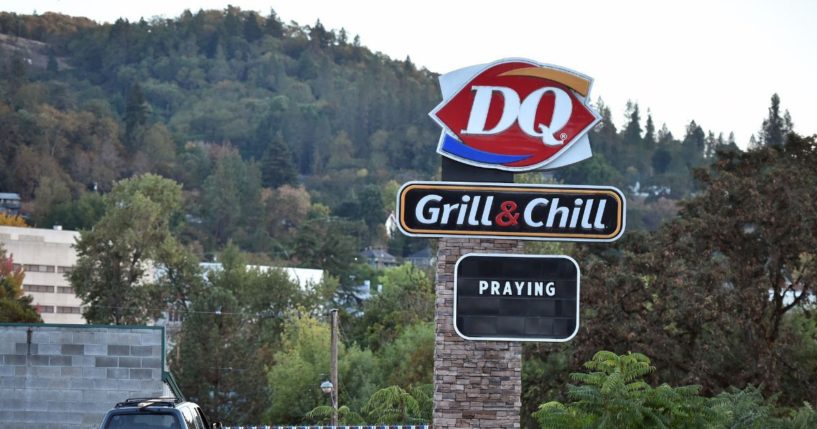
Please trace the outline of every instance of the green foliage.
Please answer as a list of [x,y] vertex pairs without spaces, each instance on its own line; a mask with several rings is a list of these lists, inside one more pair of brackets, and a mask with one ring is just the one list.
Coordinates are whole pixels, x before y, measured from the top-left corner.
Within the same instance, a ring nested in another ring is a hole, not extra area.
[[[382,285],[382,291],[372,293],[372,297],[363,304],[363,316],[359,322],[365,329],[364,340],[367,345],[374,350],[378,350],[385,344],[394,341],[406,328],[418,323],[432,322],[434,315],[434,295],[433,284],[425,272],[410,264],[404,265],[386,270],[380,281]],[[417,339],[411,340],[407,337],[403,341],[419,341],[422,336],[422,328],[418,331],[413,332],[410,336],[417,335]]]
[[720,423],[721,416],[710,408],[706,399],[699,396],[700,386],[672,387],[666,384],[653,388],[643,378],[654,370],[646,356],[636,353],[621,355],[601,350],[584,366],[591,372],[571,374],[571,378],[581,384],[569,387],[568,395],[573,401],[566,406],[557,402],[544,403],[534,415],[542,428],[561,427],[600,427],[647,427],[688,428],[711,427]]
[[798,312],[809,311],[805,301],[815,287],[815,209],[817,178],[811,166],[817,161],[814,138],[791,137],[784,146],[765,147],[747,153],[721,151],[710,169],[701,171],[702,192],[683,204],[677,218],[653,233],[630,232],[614,246],[576,246],[575,258],[583,261],[583,334],[584,341],[574,344],[577,359],[585,359],[601,348],[624,354],[627,350],[649,350],[658,369],[655,376],[673,385],[700,384],[704,393],[713,394],[733,386],[759,385],[766,394],[780,393],[779,403],[790,406],[817,399],[817,390],[812,382],[815,368],[810,362],[817,341]]
[[55,225],[60,225],[67,230],[85,230],[89,229],[97,222],[101,219],[105,212],[105,207],[103,198],[100,194],[92,192],[85,192],[76,200],[62,202],[57,204],[45,214],[44,218],[37,221],[37,225],[43,227],[47,227]]
[[421,322],[403,327],[400,333],[392,342],[384,344],[379,353],[378,363],[380,367],[381,375],[380,379],[387,384],[407,388],[414,386],[432,383],[433,361],[435,342],[435,328],[433,322]]
[[420,404],[414,396],[398,386],[391,386],[386,388],[379,390],[372,395],[362,411],[367,417],[367,421],[377,424],[402,424],[428,421],[421,416]]
[[179,342],[171,357],[171,367],[186,395],[213,412],[219,420],[244,424],[257,423],[269,405],[270,388],[266,380],[266,368],[273,360],[273,353],[280,346],[285,314],[292,308],[305,305],[314,306],[321,285],[315,285],[315,290],[304,292],[280,270],[260,271],[247,268],[245,259],[235,246],[229,246],[221,256],[223,269],[208,273],[205,284],[193,291],[192,307],[179,310],[184,316]]
[[[184,251],[170,231],[170,220],[181,206],[181,187],[173,181],[149,174],[118,182],[110,194],[104,197],[105,213],[92,229],[83,231],[76,245],[78,260],[69,278],[77,294],[86,306],[83,315],[90,323],[139,324],[150,322],[158,317],[165,308],[161,304],[167,302],[166,291],[157,287],[153,280],[153,270],[185,271],[190,272],[193,268],[176,266],[176,264],[196,264],[191,258],[182,256]],[[188,285],[177,285],[176,290],[186,289]],[[177,279],[189,279],[190,274]]]
[[[346,425],[367,424],[385,425],[416,424],[430,422],[432,417],[432,408],[433,384],[423,384],[407,391],[397,386],[391,386],[380,389],[373,393],[362,407],[360,413],[355,413],[349,406],[340,406],[338,410],[338,423]],[[333,410],[331,406],[321,405],[309,411],[306,415],[307,420],[319,424],[330,422]]]

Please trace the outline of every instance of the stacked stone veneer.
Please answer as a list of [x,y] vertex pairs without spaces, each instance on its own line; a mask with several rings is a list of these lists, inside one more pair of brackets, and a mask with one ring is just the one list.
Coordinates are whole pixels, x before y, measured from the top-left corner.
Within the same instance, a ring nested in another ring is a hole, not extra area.
[[97,428],[106,412],[117,402],[130,397],[159,396],[163,394],[163,350],[164,332],[162,328],[140,327],[99,327],[84,325],[0,325],[0,428],[8,429],[85,428]]
[[521,390],[521,344],[517,342],[477,341],[464,340],[454,331],[453,316],[453,295],[454,267],[460,256],[469,253],[521,253],[521,242],[509,240],[464,239],[440,239],[437,257],[436,286],[436,337],[434,367],[434,406],[433,425],[434,429],[451,428],[520,428]]

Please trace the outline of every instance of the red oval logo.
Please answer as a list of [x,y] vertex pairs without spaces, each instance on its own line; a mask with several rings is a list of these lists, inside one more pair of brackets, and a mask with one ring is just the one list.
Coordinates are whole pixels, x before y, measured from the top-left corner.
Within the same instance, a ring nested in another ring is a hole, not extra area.
[[[565,69],[519,60],[504,60],[484,67],[469,77],[467,72],[475,68],[459,70],[441,77],[445,97],[445,85],[460,84],[459,88],[448,95],[430,114],[444,129],[437,152],[471,165],[515,171],[523,171],[546,168],[552,161],[570,151],[571,146],[585,138],[587,133],[601,118],[586,103],[592,81],[589,77]],[[562,160],[558,167],[576,161]]]

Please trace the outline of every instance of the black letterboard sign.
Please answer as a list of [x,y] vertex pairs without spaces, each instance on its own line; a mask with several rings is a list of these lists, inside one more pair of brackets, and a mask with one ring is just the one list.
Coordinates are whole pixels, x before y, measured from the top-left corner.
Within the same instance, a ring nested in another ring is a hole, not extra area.
[[451,236],[566,241],[607,242],[616,240],[623,234],[625,227],[626,202],[623,194],[617,188],[605,186],[578,186],[445,182],[410,182],[403,185],[397,195],[397,225],[405,235],[437,237]]
[[561,342],[568,341],[576,335],[579,325],[580,270],[576,261],[567,256],[551,255],[470,254],[461,257],[456,264],[454,282],[454,321],[456,333],[468,340],[483,340]]

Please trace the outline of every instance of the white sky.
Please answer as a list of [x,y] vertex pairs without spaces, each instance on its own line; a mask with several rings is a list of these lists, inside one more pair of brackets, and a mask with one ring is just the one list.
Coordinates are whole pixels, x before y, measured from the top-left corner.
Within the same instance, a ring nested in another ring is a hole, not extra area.
[[648,107],[658,127],[665,122],[676,137],[683,137],[685,125],[693,119],[706,130],[727,134],[734,130],[738,144],[744,148],[751,134],[758,131],[775,91],[781,96],[782,108],[790,110],[797,132],[808,135],[817,133],[817,66],[817,0],[678,0],[671,2],[653,0],[585,1],[520,0],[516,1],[456,0],[361,1],[357,0],[160,0],[119,1],[81,0],[1,0],[0,10],[21,13],[53,11],[110,22],[121,16],[133,20],[155,16],[176,17],[185,9],[222,9],[231,4],[267,15],[271,7],[283,21],[311,25],[318,19],[329,29],[345,28],[350,35],[360,35],[362,44],[399,60],[409,55],[414,63],[439,73],[507,57],[524,57],[573,69],[595,78],[591,99],[601,96],[612,109],[617,124],[622,124],[624,106],[628,98],[639,103],[645,120]]

